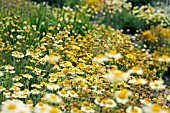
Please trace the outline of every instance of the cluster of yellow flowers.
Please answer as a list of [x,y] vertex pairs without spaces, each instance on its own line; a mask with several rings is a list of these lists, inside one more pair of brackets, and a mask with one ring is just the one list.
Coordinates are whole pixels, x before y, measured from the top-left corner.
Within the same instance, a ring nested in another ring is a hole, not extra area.
[[154,27],[156,26],[151,26],[150,30],[147,30],[142,32],[142,36],[145,42],[149,41],[150,42],[160,42],[161,43],[163,41],[168,42],[166,43],[170,44],[170,29],[168,28],[163,28],[163,27],[159,25],[159,26]]

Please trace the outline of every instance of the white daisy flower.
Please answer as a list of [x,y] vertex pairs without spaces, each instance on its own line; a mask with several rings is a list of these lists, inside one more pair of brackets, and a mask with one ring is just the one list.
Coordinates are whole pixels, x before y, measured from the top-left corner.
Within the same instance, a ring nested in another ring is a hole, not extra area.
[[123,72],[119,70],[111,70],[110,73],[109,73],[103,76],[106,78],[110,81],[114,81],[113,82],[121,80],[126,81],[128,80],[129,74],[130,73]]
[[71,90],[66,92],[72,97],[76,97],[74,98],[78,97],[78,95],[74,90]]
[[145,79],[141,78],[136,78],[138,79],[134,78],[130,80],[129,79],[128,83],[137,85],[141,84],[144,85],[148,83],[149,82]]
[[22,39],[24,37],[20,35],[17,35],[18,40],[19,39]]
[[82,106],[81,109],[83,112],[88,113],[94,113],[94,109],[93,109],[89,106]]
[[158,58],[158,61],[163,62],[170,62],[170,57],[166,55],[162,55],[162,56]]
[[56,90],[60,88],[60,86],[56,84],[52,83],[48,83],[47,85],[47,89],[52,90]]
[[128,73],[131,74],[135,73],[139,75],[142,75],[143,73],[143,69],[137,66],[136,67],[132,67],[132,69],[128,70]]
[[39,102],[39,103],[35,105],[34,112],[37,113],[49,113],[50,107],[48,104],[45,104],[41,102]]
[[116,52],[116,50],[112,50],[106,53],[105,54],[106,57],[111,58],[120,59],[122,57],[121,54]]
[[105,105],[106,107],[113,108],[117,106],[116,102],[115,101],[111,99],[107,99]]
[[18,100],[8,100],[4,102],[3,102],[2,107],[1,111],[2,109],[1,113],[31,113],[31,111],[29,107],[25,105],[22,101]]
[[60,58],[60,57],[53,54],[50,54],[45,56],[45,60],[48,61],[57,62]]
[[142,109],[140,107],[134,106],[135,107],[130,106],[126,109],[126,113],[143,113]]
[[126,104],[129,100],[128,97],[132,95],[132,92],[127,90],[128,89],[122,89],[124,90],[117,91],[115,92],[115,96],[118,103]]
[[54,103],[61,103],[62,101],[62,99],[58,96],[54,94],[46,94],[45,97],[49,102]]
[[150,106],[152,105],[151,100],[146,98],[144,99],[140,99],[140,102],[145,105]]
[[148,106],[143,107],[143,111],[146,113],[166,113],[166,111],[165,110],[161,108],[161,106],[157,104],[152,104],[154,105]]
[[31,92],[33,94],[39,94],[40,92],[40,91],[36,89],[32,89]]
[[102,54],[98,54],[95,58],[92,59],[93,62],[97,62],[101,63],[105,61],[109,61],[107,60],[109,59]]
[[70,95],[64,90],[60,90],[62,91],[58,91],[58,94],[62,97],[68,97]]
[[32,77],[33,79],[33,76],[27,73],[28,74],[25,74],[21,75],[25,78],[31,79]]
[[166,88],[166,85],[163,85],[164,81],[162,80],[156,80],[154,81],[149,83],[150,88],[153,90],[162,90]]

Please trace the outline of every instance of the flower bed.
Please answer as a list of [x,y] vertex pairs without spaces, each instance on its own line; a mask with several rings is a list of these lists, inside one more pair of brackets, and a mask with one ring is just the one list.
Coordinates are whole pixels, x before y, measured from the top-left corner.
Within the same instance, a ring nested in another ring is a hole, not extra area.
[[[64,112],[79,113],[125,113],[123,112],[131,113],[135,112],[140,113],[144,112],[147,113],[163,112],[168,113],[170,97],[167,84],[166,86],[162,78],[165,71],[167,71],[170,64],[170,48],[161,41],[162,46],[160,46],[157,39],[162,40],[164,37],[169,40],[168,34],[165,36],[165,31],[168,31],[168,28],[158,27],[153,28],[149,31],[144,31],[133,38],[123,33],[122,30],[117,30],[109,26],[96,24],[93,22],[94,13],[89,13],[89,9],[88,5],[82,6],[77,5],[73,8],[69,6],[65,6],[61,8],[52,8],[45,4],[36,4],[29,2],[17,1],[19,6],[23,3],[28,5],[28,10],[24,10],[20,7],[15,7],[13,4],[9,5],[5,10],[5,4],[3,4],[2,11],[0,11],[0,95],[1,113],[19,113],[24,112],[29,113],[33,112],[38,113],[60,113]],[[161,33],[155,34],[153,33],[156,28]],[[149,45],[146,41],[150,41]],[[21,8],[22,11],[17,9]]]

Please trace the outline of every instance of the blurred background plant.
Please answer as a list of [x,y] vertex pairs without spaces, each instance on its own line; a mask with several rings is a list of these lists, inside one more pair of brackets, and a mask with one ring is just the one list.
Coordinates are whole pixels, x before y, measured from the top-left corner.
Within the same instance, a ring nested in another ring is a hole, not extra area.
[[[31,3],[24,0],[7,0],[5,1],[1,0],[1,8],[12,15],[15,14],[19,15],[23,18],[20,19],[28,18],[31,23],[35,24],[39,29],[41,25],[40,23],[47,19],[50,21],[45,23],[45,27],[49,27],[51,22],[54,26],[58,24],[58,19],[64,15],[66,16],[69,21],[70,18],[68,12],[71,14],[72,12],[77,14],[82,13],[80,18],[80,14],[78,18],[77,17],[77,15],[73,14],[75,18],[79,19],[85,19],[87,23],[104,24],[107,26],[110,26],[117,29],[122,29],[124,33],[133,34],[140,30],[138,29],[145,30],[146,30],[150,28],[150,26],[155,26],[160,24],[165,27],[169,27],[170,25],[170,18],[168,9],[168,0],[162,0],[164,1],[156,0],[141,0],[134,0],[81,0],[32,0],[36,2],[35,3]],[[52,10],[47,10],[50,8],[54,8],[56,12],[55,17],[52,14],[54,14],[54,9],[52,13],[51,14]],[[65,12],[63,9],[59,9],[63,7],[65,7]],[[66,21],[64,20],[63,19],[62,24]],[[45,29],[44,29],[40,31],[45,31]],[[77,27],[81,29],[82,29],[81,27]],[[56,16],[56,15],[60,15],[61,16]],[[73,23],[77,24],[75,22],[75,21]],[[45,12],[43,13],[40,12]],[[30,18],[27,17],[32,17]],[[82,25],[84,24],[79,24]]]
[[153,6],[157,5],[159,2],[166,2],[168,0],[128,0],[126,1],[131,2],[133,7],[138,6],[140,6],[150,4]]
[[144,5],[140,7],[137,6],[133,8],[132,13],[134,15],[140,19],[141,21],[145,21],[144,22],[145,29],[149,29],[151,25],[157,25],[166,26],[164,27],[170,26],[170,23],[167,15],[166,15],[164,10],[160,8],[159,9],[156,7],[152,7],[149,3],[148,5]]
[[[133,5],[134,3],[130,2],[126,0],[118,1],[111,0],[107,0],[103,6],[104,6],[103,11],[103,13],[104,14],[99,16],[101,20],[99,20],[99,24],[102,23],[109,25],[114,28],[121,29],[123,29],[126,34],[129,30],[128,34],[129,33],[134,35],[139,28],[142,30],[146,30],[150,28],[150,26],[156,25],[160,25],[166,27],[170,26],[170,23],[169,18],[166,13],[165,9],[157,6],[160,6],[160,3],[156,2],[158,4],[155,4],[150,1],[152,4],[143,5],[141,6],[137,3],[139,6],[134,5],[134,8]],[[149,1],[146,1],[146,3],[149,3]],[[163,2],[162,5],[164,5]]]

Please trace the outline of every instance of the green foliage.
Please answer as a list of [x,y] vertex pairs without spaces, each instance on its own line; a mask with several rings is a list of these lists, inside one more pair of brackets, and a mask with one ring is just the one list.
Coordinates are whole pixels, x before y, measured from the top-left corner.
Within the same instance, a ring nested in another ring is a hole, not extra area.
[[140,29],[144,29],[145,27],[143,22],[138,18],[128,12],[124,10],[121,12],[117,12],[114,14],[109,14],[108,12],[102,21],[102,23],[107,24],[105,25],[109,25],[114,28],[119,29],[123,29],[125,33],[126,32],[127,34],[127,32],[132,34],[136,33],[136,30]]
[[133,7],[136,6],[140,6],[150,4],[154,6],[155,6],[157,2],[162,2],[166,0],[127,0],[127,1],[132,3]]
[[80,0],[30,0],[38,3],[47,2],[48,4],[49,5],[55,7],[61,7],[65,5],[73,6],[77,4],[80,4]]

